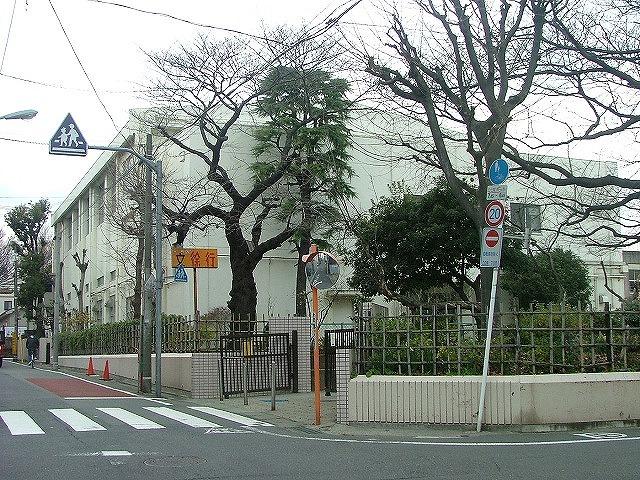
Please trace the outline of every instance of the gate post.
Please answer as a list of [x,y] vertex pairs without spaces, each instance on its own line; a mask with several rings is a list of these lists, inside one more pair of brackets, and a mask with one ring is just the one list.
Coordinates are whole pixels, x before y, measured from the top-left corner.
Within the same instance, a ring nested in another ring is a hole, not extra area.
[[290,371],[292,372],[292,376],[291,387],[292,393],[298,393],[298,373],[299,375],[298,366],[298,334],[297,330],[291,330],[291,361],[292,367]]

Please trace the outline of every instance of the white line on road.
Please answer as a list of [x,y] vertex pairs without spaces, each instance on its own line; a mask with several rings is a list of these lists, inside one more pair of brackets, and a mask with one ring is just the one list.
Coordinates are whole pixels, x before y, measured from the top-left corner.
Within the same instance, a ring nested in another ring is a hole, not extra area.
[[102,456],[132,456],[132,453],[127,451],[101,451]]
[[439,446],[450,447],[506,447],[529,446],[543,446],[564,445],[597,443],[621,441],[639,441],[640,437],[623,437],[573,440],[541,441],[513,442],[441,442],[397,441],[348,439],[338,438],[300,436],[276,433],[271,431],[262,430],[255,428],[251,428],[252,431],[263,434],[281,438],[334,443],[366,444],[387,445]]
[[68,425],[74,430],[79,432],[88,431],[95,431],[106,430],[105,428],[79,412],[73,409],[49,409],[50,412],[62,421]]
[[181,412],[165,407],[142,407],[155,413],[174,420],[189,426],[197,428],[204,428],[221,427],[221,425]]
[[0,411],[0,416],[9,429],[12,435],[36,435],[45,433],[35,422],[30,416],[23,411]]
[[97,408],[97,410],[101,411],[131,426],[136,429],[142,430],[143,429],[161,429],[165,428],[164,426],[121,408]]
[[237,414],[229,412],[212,407],[191,406],[188,408],[198,411],[212,415],[221,418],[247,426],[258,427],[258,426],[265,427],[272,427],[273,425],[269,423],[262,421],[250,418]]

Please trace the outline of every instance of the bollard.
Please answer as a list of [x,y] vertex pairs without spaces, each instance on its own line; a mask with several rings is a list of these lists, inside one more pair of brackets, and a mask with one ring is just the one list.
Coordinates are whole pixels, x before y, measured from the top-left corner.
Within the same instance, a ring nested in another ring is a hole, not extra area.
[[243,370],[243,389],[244,401],[244,405],[248,405],[248,371],[246,359],[243,359],[243,364],[242,362]]
[[220,402],[224,400],[223,386],[222,373],[222,362],[220,358],[219,357],[217,361],[218,365],[218,380],[219,396]]
[[276,409],[276,363],[272,361],[271,370],[271,411],[275,411]]

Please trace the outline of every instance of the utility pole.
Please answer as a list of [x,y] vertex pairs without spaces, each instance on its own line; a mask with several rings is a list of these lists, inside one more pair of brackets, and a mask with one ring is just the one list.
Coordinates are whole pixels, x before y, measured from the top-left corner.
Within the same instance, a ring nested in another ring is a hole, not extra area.
[[53,370],[58,370],[59,331],[60,309],[60,293],[62,289],[60,288],[61,276],[60,253],[60,239],[61,241],[60,229],[58,228],[54,233],[54,246],[53,259],[55,272],[54,293],[54,317],[52,337],[52,366]]
[[[151,190],[152,186],[152,170],[146,167],[145,172],[145,180],[144,217],[143,221],[144,235],[144,264],[143,274],[144,308],[142,328],[140,333],[141,349],[141,367],[140,388],[141,392],[147,393],[151,393],[151,369],[152,335],[153,299],[153,286],[151,282],[152,246],[152,231],[151,214],[152,194]],[[146,142],[146,159],[152,159],[152,136],[147,133]]]
[[156,217],[156,230],[155,234],[156,242],[155,248],[156,284],[156,307],[155,311],[156,315],[155,322],[155,349],[156,353],[155,360],[155,372],[156,376],[155,389],[155,397],[161,397],[161,361],[162,339],[162,322],[161,318],[162,312],[162,291],[164,283],[164,276],[162,264],[162,232],[163,218],[162,171],[162,164],[160,160],[156,160],[155,164],[156,182],[156,207],[155,211]]
[[18,360],[18,345],[19,335],[18,331],[19,327],[19,313],[17,305],[17,271],[18,269],[17,254],[14,253],[14,269],[13,302],[15,325],[13,340],[13,360],[16,361]]

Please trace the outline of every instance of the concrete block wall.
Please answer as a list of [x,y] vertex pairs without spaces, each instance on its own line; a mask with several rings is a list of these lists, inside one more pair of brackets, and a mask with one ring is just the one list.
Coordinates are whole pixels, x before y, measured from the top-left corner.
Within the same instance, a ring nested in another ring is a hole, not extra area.
[[219,364],[220,354],[216,352],[214,353],[193,353],[191,367],[192,388],[191,392],[193,398],[219,398],[220,394],[219,383]]
[[292,330],[297,330],[298,334],[298,392],[311,392],[311,338],[312,334],[310,318],[306,317],[279,317],[277,318],[269,318],[269,333],[288,333],[291,335]]
[[[484,410],[483,423],[490,425],[538,425],[629,420],[640,420],[640,372],[622,372],[556,375],[495,376],[488,379]],[[402,376],[359,376],[349,381],[347,405],[347,422],[419,423],[440,424],[476,424],[481,378],[476,376],[442,377],[428,376],[406,377]]]
[[337,395],[336,418],[336,423],[348,423],[348,391],[349,381],[351,377],[351,349],[336,349],[336,381]]

